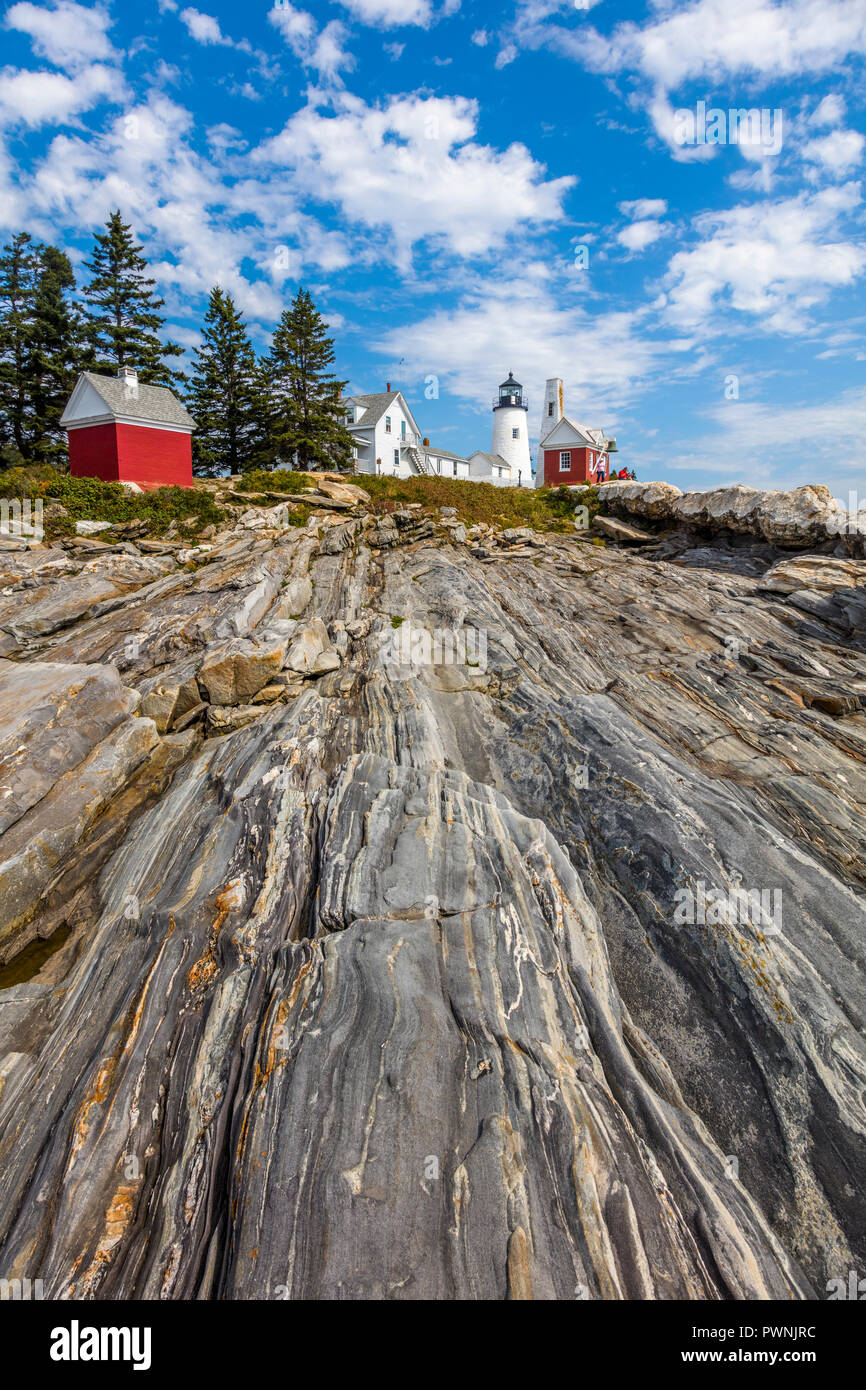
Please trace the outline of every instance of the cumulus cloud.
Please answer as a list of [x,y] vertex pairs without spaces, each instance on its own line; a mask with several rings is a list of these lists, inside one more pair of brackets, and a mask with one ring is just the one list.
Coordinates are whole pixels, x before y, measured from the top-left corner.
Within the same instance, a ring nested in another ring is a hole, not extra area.
[[432,7],[429,0],[340,0],[341,4],[357,19],[367,25],[387,28],[394,27],[413,26],[428,27],[433,17]]
[[233,41],[222,34],[219,22],[216,18],[192,8],[185,8],[180,13],[179,18],[186,27],[193,38],[198,42],[205,45],[218,45],[233,46]]
[[51,9],[23,0],[10,7],[4,18],[5,26],[30,35],[34,53],[57,66],[74,71],[90,63],[112,60],[116,55],[108,38],[108,30],[112,22],[107,10],[101,5],[85,6],[70,0],[60,0]]
[[848,184],[783,199],[702,214],[693,221],[698,244],[673,256],[667,271],[665,313],[672,322],[710,332],[715,314],[730,310],[749,315],[764,328],[785,333],[802,331],[809,324],[809,311],[837,289],[850,286],[866,269],[866,250],[859,241],[846,239],[841,229],[843,219],[861,204],[860,185]]
[[501,151],[474,142],[478,120],[478,103],[466,98],[391,98],[385,106],[374,107],[353,96],[341,95],[326,109],[311,105],[295,114],[280,134],[260,147],[254,156],[260,162],[284,169],[300,192],[337,203],[347,219],[371,229],[382,228],[390,234],[398,261],[407,266],[412,245],[432,237],[458,256],[478,256],[488,252],[522,224],[553,222],[562,216],[562,198],[575,181],[571,176],[547,181],[544,169],[522,144],[514,144]]
[[624,408],[656,372],[670,347],[644,337],[639,314],[631,312],[589,313],[584,307],[564,305],[560,286],[548,282],[545,270],[505,280],[491,278],[465,294],[456,307],[444,307],[423,318],[395,329],[375,343],[376,350],[395,360],[405,359],[406,376],[436,373],[452,394],[487,411],[492,390],[511,365],[533,400],[541,403],[545,379],[554,375],[565,378],[568,413],[595,425],[613,426],[616,420],[598,417]]
[[865,140],[863,135],[853,130],[836,130],[826,136],[807,142],[804,146],[802,152],[804,158],[819,166],[824,171],[835,177],[848,175],[862,160]]
[[628,250],[636,253],[642,251],[662,237],[668,229],[666,224],[654,219],[645,219],[635,221],[618,233],[617,240]]
[[0,125],[11,126],[21,124],[34,128],[47,124],[65,123],[103,101],[117,102],[123,98],[124,84],[117,70],[101,64],[93,64],[79,71],[74,78],[57,72],[5,69],[0,75]]
[[322,78],[338,82],[340,70],[351,70],[355,65],[354,57],[346,50],[347,30],[339,20],[330,20],[320,32],[311,14],[295,7],[287,0],[284,4],[267,12],[269,21],[280,31],[285,41],[301,63],[316,70]]

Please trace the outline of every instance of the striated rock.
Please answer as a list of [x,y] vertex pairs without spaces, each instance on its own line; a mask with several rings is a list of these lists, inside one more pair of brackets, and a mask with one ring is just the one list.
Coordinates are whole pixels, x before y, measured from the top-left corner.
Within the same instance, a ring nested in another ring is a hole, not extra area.
[[592,525],[594,530],[615,541],[628,544],[644,544],[657,540],[656,536],[652,533],[610,517],[603,516],[599,514],[594,517]]
[[850,554],[866,556],[866,511],[854,516],[842,508],[824,485],[810,485],[787,491],[763,491],[741,485],[684,494],[670,484],[615,481],[598,486],[599,499],[618,511],[716,531],[723,530],[757,536],[777,546],[803,549],[824,543],[841,544]]
[[0,762],[4,792],[0,806],[0,962],[19,951],[29,938],[27,927],[43,893],[83,833],[157,741],[156,726],[148,719],[131,718],[140,702],[136,692],[123,688],[113,667],[35,663],[23,665],[2,660],[0,667]]
[[866,586],[866,562],[832,557],[806,555],[793,559],[779,561],[762,576],[757,587],[760,592],[792,593],[801,590],[834,592],[859,586]]
[[101,532],[110,529],[112,525],[109,521],[93,520],[80,520],[75,523],[76,534],[80,536],[90,536],[97,535]]
[[[811,1299],[866,1262],[860,1181],[866,1147],[866,919],[865,592],[844,556],[786,556],[772,584],[719,567],[708,528],[706,564],[677,566],[562,535],[540,545],[453,547],[425,537],[411,509],[357,530],[352,546],[329,548],[344,521],[290,534],[239,533],[193,573],[173,570],[20,645],[16,661],[0,663],[0,714],[6,678],[13,853],[2,903],[30,898],[25,930],[45,935],[68,922],[70,941],[34,979],[0,991],[0,1271],[43,1281],[46,1296],[74,1299]],[[80,577],[12,555],[13,578],[0,615],[4,631]],[[388,658],[396,616],[439,641],[407,666]],[[106,663],[115,660],[168,732],[162,740]],[[208,696],[185,711],[193,672]],[[46,834],[25,832],[38,813]]]

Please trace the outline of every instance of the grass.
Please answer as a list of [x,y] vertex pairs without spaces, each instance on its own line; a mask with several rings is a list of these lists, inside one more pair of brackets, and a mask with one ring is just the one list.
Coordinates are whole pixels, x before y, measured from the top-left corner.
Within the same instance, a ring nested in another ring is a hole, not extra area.
[[[163,535],[173,521],[184,538],[194,539],[208,524],[219,526],[227,520],[226,512],[214,500],[213,480],[206,486],[159,488],[140,494],[127,494],[119,484],[68,476],[46,464],[0,471],[0,497],[57,501],[65,508],[68,516],[44,519],[47,539],[73,534],[78,520],[103,520],[115,523],[145,521],[148,534]],[[422,511],[437,516],[441,507],[454,507],[458,519],[466,524],[486,523],[498,529],[524,527],[543,532],[572,533],[576,506],[586,505],[590,519],[603,508],[594,485],[572,490],[564,487],[526,489],[497,487],[489,483],[428,476],[401,478],[346,474],[346,481],[356,482],[371,495],[371,511],[383,515],[411,503],[419,503]],[[292,526],[304,527],[313,511],[298,496],[315,484],[308,474],[281,470],[270,472],[259,470],[245,475],[238,487],[246,493],[278,493],[299,498],[287,517]]]
[[[576,505],[582,503],[588,507],[590,519],[601,509],[597,488],[589,486],[577,492],[564,487],[530,489],[497,487],[492,484],[450,478],[424,476],[400,479],[393,476],[347,475],[345,481],[357,483],[371,495],[373,512],[384,514],[411,503],[419,503],[424,510],[435,512],[442,506],[455,508],[459,519],[467,524],[486,523],[500,529],[523,526],[539,531],[571,532]],[[241,489],[246,493],[269,492],[301,493],[314,483],[308,474],[280,470],[272,472],[258,471],[245,475]]]
[[[75,533],[75,523],[80,520],[103,520],[115,523],[144,521],[152,535],[163,534],[174,521],[183,535],[192,538],[208,525],[221,525],[226,513],[216,503],[211,492],[206,489],[171,486],[148,491],[142,494],[127,494],[120,484],[62,474],[48,465],[8,469],[0,473],[0,497],[42,500],[46,510],[52,501],[59,502],[68,514],[64,517],[45,517],[44,524],[48,539]],[[103,539],[109,539],[111,533],[99,533]]]

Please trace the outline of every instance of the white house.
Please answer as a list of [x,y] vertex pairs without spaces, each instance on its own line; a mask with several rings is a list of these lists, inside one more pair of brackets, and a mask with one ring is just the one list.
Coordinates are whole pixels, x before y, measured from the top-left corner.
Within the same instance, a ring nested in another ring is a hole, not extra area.
[[422,474],[464,478],[470,478],[469,462],[460,455],[432,446],[427,438],[422,436],[417,423],[401,391],[391,391],[389,382],[385,393],[344,397],[342,401],[346,411],[346,425],[355,442],[353,455],[357,472],[408,477]]

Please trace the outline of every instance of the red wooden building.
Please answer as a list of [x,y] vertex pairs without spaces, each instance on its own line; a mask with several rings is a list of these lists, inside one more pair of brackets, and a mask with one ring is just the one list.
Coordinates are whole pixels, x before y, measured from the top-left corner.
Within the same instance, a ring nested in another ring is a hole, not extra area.
[[169,485],[192,487],[191,435],[196,423],[170,389],[139,383],[135,370],[123,367],[115,378],[87,372],[80,375],[60,422],[68,434],[70,469],[72,476],[95,477],[108,481],[134,482],[145,489]]
[[616,442],[606,437],[603,431],[589,428],[576,423],[563,415],[539,444],[539,471],[543,477],[537,481],[547,486],[554,486],[603,481],[610,477],[610,454],[616,451]]

